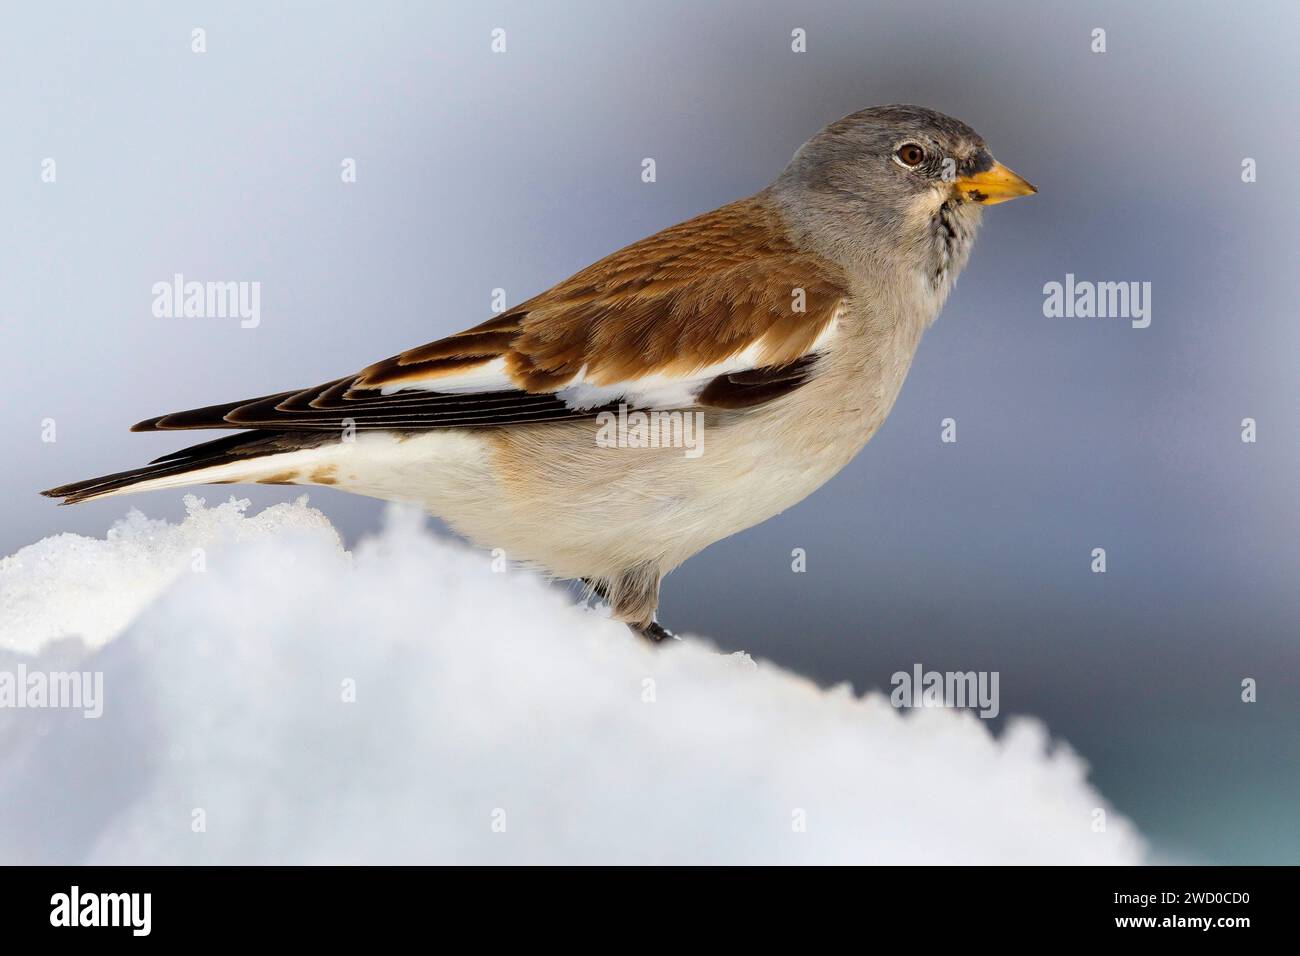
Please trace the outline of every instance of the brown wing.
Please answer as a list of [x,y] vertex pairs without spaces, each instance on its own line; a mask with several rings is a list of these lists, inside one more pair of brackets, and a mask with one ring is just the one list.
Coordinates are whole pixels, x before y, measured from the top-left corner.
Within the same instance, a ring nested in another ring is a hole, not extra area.
[[629,396],[647,379],[688,382],[693,402],[732,408],[761,403],[800,385],[812,372],[812,362],[803,360],[832,325],[847,294],[847,281],[837,266],[798,249],[788,239],[778,216],[763,197],[753,197],[674,226],[611,255],[512,310],[468,330],[410,350],[366,368],[360,374],[312,388],[162,416],[134,426],[135,430],[186,428],[235,428],[333,429],[350,419],[359,428],[426,428],[550,421],[594,415],[596,407],[578,407],[559,392],[580,382],[616,396],[625,385]]

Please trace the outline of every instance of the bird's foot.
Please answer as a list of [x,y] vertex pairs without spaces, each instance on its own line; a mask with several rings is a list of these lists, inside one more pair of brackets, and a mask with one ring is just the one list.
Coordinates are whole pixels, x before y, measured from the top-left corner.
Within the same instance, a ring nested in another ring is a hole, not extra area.
[[653,644],[659,644],[665,641],[681,641],[679,637],[656,621],[652,621],[646,625],[627,624],[632,631]]

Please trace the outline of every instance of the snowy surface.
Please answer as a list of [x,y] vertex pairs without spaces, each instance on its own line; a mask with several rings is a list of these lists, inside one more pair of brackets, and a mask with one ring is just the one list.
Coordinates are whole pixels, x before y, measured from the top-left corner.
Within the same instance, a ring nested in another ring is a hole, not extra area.
[[208,549],[225,541],[248,542],[274,536],[286,531],[320,533],[330,536],[333,544],[341,549],[341,541],[326,517],[312,509],[285,504],[272,507],[251,518],[243,518],[244,506],[234,498],[219,507],[206,509],[195,496],[186,496],[188,519],[179,525],[148,518],[135,509],[101,540],[67,533],[51,536],[0,560],[0,648],[32,652],[51,639],[74,634],[94,648],[116,635],[179,576],[205,564]]
[[[240,501],[209,508],[191,498],[188,519],[176,526],[131,514],[100,541],[66,534],[46,539],[0,562],[0,669],[102,671],[105,713],[94,720],[75,710],[0,708],[0,863],[131,863],[440,862],[1133,863],[1142,860],[1143,841],[1086,781],[1086,766],[1034,720],[1014,720],[998,739],[971,714],[934,709],[903,715],[878,694],[856,699],[846,687],[826,690],[775,666],[720,654],[698,639],[656,651],[528,573],[494,573],[489,556],[431,534],[413,514],[392,510],[384,532],[348,554],[326,518],[301,500],[248,517]],[[1107,809],[1105,832],[1093,831],[1096,809]]]

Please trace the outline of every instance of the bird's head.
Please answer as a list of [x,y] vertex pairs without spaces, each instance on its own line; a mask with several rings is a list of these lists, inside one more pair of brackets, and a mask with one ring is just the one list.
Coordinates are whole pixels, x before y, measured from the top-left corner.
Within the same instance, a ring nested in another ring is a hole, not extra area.
[[995,160],[981,136],[963,122],[921,106],[897,105],[864,109],[831,124],[802,146],[774,186],[783,206],[792,211],[802,230],[817,233],[824,244],[874,259],[884,254],[897,261],[900,253],[919,268],[933,268],[954,274],[966,260],[982,207],[1038,192],[1033,185]]

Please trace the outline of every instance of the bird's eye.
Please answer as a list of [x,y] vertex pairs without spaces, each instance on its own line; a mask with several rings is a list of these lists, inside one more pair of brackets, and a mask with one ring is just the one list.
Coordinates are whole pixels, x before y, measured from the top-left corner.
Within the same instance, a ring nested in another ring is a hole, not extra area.
[[925,152],[922,147],[914,143],[906,143],[897,148],[895,155],[902,164],[908,167],[915,167],[921,164],[925,157]]

